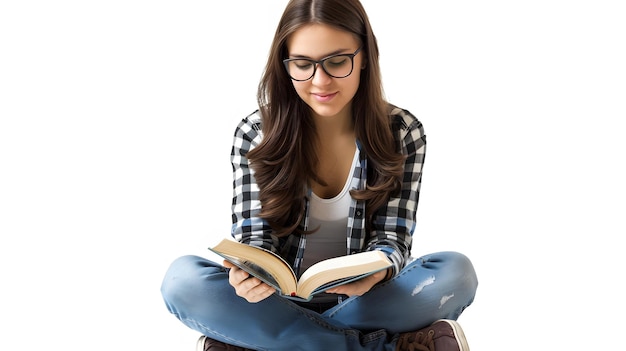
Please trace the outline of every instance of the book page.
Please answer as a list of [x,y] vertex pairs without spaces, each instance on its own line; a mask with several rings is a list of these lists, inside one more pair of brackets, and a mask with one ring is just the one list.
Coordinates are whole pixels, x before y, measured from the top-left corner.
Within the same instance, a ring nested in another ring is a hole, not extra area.
[[[366,276],[387,268],[392,265],[391,261],[387,258],[386,254],[380,251],[369,251],[355,254],[337,257],[325,260],[317,263],[307,269],[302,275],[298,284],[298,295],[307,298],[308,294],[315,293],[328,289],[333,286],[341,285],[354,280],[360,279]],[[324,288],[319,289],[320,285]]]

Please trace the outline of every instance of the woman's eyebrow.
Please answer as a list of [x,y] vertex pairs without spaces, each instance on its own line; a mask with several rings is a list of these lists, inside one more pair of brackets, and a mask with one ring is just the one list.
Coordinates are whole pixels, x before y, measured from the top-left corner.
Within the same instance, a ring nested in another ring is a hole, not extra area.
[[[339,49],[332,52],[328,53],[320,58],[320,59],[334,55],[339,54],[346,53],[344,52],[349,51],[352,49]],[[309,56],[298,54],[294,54],[290,53],[289,56],[291,58],[296,58],[311,59],[315,59]]]

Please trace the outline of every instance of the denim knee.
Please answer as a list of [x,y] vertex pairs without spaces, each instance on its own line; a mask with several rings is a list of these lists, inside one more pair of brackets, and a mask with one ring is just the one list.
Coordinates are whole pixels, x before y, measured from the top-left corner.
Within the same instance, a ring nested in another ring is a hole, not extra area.
[[[217,273],[224,273],[224,268],[217,264],[199,256],[191,255],[187,255],[178,258],[172,262],[166,273],[161,286],[161,294],[171,312],[175,310],[186,309],[186,305],[195,300],[200,296],[195,296],[203,293],[208,288],[207,284],[210,276]],[[194,306],[188,306],[190,309]]]

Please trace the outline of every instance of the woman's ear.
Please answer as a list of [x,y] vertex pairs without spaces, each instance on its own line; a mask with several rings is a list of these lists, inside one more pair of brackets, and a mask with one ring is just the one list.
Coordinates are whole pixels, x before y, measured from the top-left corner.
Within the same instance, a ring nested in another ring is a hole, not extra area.
[[361,68],[362,70],[366,68],[367,64],[367,59],[365,58],[364,57],[362,61]]

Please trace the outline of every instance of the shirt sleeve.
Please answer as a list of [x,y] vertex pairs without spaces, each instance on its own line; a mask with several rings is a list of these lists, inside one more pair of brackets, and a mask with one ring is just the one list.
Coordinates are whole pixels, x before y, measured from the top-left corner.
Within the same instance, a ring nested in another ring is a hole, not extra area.
[[240,242],[255,246],[259,246],[272,251],[276,252],[278,246],[277,239],[272,234],[271,226],[263,219],[258,216],[261,206],[259,199],[259,189],[255,179],[253,170],[250,168],[247,153],[260,143],[262,136],[258,111],[241,120],[237,126],[234,134],[231,155],[231,161],[233,172],[232,226],[231,233],[234,239]]
[[401,151],[406,157],[400,191],[396,196],[391,197],[387,204],[380,208],[374,218],[373,230],[368,241],[368,250],[377,249],[385,252],[394,264],[394,275],[402,269],[410,256],[412,244],[412,237],[416,224],[416,215],[421,184],[423,164],[426,150],[426,138],[422,124],[416,117],[406,110],[396,108],[392,111],[397,127],[394,131],[397,139],[401,146]]

